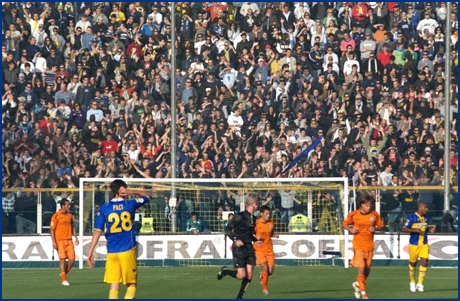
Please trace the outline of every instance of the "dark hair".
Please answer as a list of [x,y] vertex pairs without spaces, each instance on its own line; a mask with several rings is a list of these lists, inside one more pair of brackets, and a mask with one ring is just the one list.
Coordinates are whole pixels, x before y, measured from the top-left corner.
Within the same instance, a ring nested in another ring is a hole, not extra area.
[[373,196],[368,194],[363,194],[365,195],[361,195],[358,199],[359,206],[360,206],[365,203],[367,202],[371,202],[372,205],[375,204],[375,200]]
[[123,180],[117,179],[118,180],[114,180],[110,185],[111,192],[116,196],[117,195],[120,188],[123,187],[127,188],[127,184]]
[[424,207],[424,206],[428,206],[428,204],[424,201],[418,201],[417,204],[417,208]]
[[270,207],[266,205],[265,205],[260,208],[260,212],[262,213],[266,211],[271,211]]
[[65,202],[71,202],[66,198],[62,198],[60,201],[60,205],[63,206],[67,203]]

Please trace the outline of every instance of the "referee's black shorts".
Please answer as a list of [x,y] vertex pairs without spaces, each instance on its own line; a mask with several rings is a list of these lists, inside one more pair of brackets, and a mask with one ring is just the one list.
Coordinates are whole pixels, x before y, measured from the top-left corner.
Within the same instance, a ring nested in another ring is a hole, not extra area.
[[245,265],[250,265],[255,266],[256,263],[255,252],[253,247],[252,244],[246,244],[240,247],[238,247],[234,244],[233,243],[232,249],[233,259],[233,263],[235,268],[241,268],[247,266]]

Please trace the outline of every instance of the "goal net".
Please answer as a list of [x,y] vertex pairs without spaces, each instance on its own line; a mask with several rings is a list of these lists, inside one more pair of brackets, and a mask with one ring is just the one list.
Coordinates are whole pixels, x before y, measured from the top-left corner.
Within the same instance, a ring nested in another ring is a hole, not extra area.
[[[280,235],[280,239],[274,239],[274,251],[278,260],[285,260],[294,265],[318,265],[334,263],[334,259],[343,259],[344,265],[348,268],[348,234],[341,229],[341,222],[349,209],[349,191],[347,178],[305,178],[251,179],[135,179],[123,179],[131,189],[146,190],[150,196],[150,203],[136,211],[134,226],[137,233],[139,263],[155,260],[174,261],[179,265],[209,265],[216,259],[231,259],[230,242],[224,235],[224,228],[233,214],[244,210],[244,203],[249,193],[259,196],[259,209],[263,206],[267,206],[271,209],[276,231]],[[82,268],[88,252],[95,219],[100,206],[111,199],[110,184],[115,179],[81,178],[79,188],[79,203],[78,228],[81,244],[78,249],[80,256],[79,267]],[[94,256],[97,260],[105,260],[105,241],[102,236]],[[196,215],[198,225],[193,225],[192,212]],[[304,226],[300,221],[305,221],[301,214],[307,217],[307,222]],[[259,210],[254,215],[258,216]]]

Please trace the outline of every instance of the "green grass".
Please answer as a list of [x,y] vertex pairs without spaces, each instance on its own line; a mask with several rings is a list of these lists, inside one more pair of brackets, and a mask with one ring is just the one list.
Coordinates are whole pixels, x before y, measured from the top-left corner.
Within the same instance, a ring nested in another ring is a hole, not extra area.
[[[335,267],[329,266],[315,267],[276,266],[274,275],[269,279],[269,295],[263,295],[259,281],[259,267],[255,269],[253,280],[245,295],[245,299],[355,299],[351,285],[356,278],[356,270],[352,268]],[[240,282],[228,276],[217,282],[216,275],[220,267],[208,267],[143,267],[139,268],[137,299],[159,299],[231,299],[235,298],[239,288]],[[104,268],[78,270],[74,268],[68,276],[71,286],[67,287],[61,286],[58,269],[37,269],[3,269],[2,274],[2,297],[10,299],[22,298],[31,299],[67,298],[76,299],[93,299],[108,298],[108,285],[103,282]],[[409,288],[408,273],[406,267],[374,267],[367,282],[367,292],[370,298],[425,299],[458,299],[458,269],[429,268],[426,276],[424,293],[410,293]],[[125,287],[121,291],[120,298],[124,297]]]

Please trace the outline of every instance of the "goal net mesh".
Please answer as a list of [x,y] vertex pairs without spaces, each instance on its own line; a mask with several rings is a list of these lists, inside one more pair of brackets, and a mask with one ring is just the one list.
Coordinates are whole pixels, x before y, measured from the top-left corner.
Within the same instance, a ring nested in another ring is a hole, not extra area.
[[[348,187],[344,179],[298,179],[294,181],[287,179],[225,179],[201,181],[190,179],[171,180],[159,179],[123,179],[131,189],[136,189],[147,191],[150,196],[150,203],[142,207],[136,212],[134,224],[139,235],[180,235],[191,234],[187,229],[187,221],[191,218],[191,213],[195,213],[201,222],[200,235],[223,235],[225,226],[228,221],[229,214],[244,211],[244,202],[249,194],[259,196],[259,207],[266,205],[271,209],[276,232],[280,234],[300,234],[316,236],[326,236],[333,235],[340,236],[339,246],[333,248],[343,254],[344,238],[341,223],[348,207]],[[82,212],[80,234],[87,236],[91,235],[94,227],[94,219],[101,205],[109,201],[112,197],[109,187],[112,179],[82,179],[80,183],[80,202]],[[299,213],[304,214],[308,219],[307,231],[292,228],[292,219]],[[298,258],[296,262],[301,265],[320,265],[320,261]],[[95,259],[104,259],[104,254],[99,252]],[[145,222],[147,217],[152,217],[153,225]],[[232,252],[224,252],[226,257]],[[151,253],[149,258],[156,258]],[[255,217],[260,213],[256,210]]]

